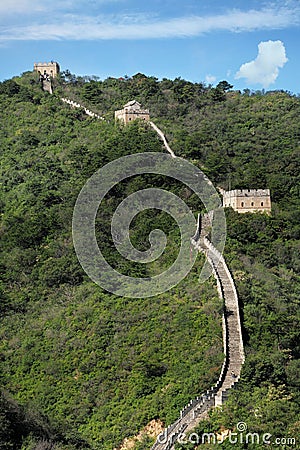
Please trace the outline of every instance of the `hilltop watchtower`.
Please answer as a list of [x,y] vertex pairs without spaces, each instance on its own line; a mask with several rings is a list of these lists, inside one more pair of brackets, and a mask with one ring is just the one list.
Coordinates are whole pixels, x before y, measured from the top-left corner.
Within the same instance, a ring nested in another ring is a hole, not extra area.
[[39,75],[40,81],[42,83],[42,87],[44,91],[48,91],[51,95],[53,93],[52,80],[54,78],[59,74],[60,70],[59,64],[56,62],[52,61],[50,62],[44,62],[34,63],[34,71],[35,71],[40,74]]
[[150,114],[148,109],[142,109],[141,104],[135,100],[133,100],[124,105],[123,109],[115,111],[115,119],[121,120],[122,121],[126,124],[127,124],[131,121],[137,119],[148,121],[150,120]]
[[50,62],[42,62],[34,63],[34,70],[39,73],[39,74],[45,78],[49,77],[54,78],[59,74],[60,70],[59,64],[56,62],[52,61]]
[[271,204],[270,189],[235,189],[237,190],[225,191],[223,193],[223,207],[231,207],[239,213],[256,212],[262,212],[271,213]]

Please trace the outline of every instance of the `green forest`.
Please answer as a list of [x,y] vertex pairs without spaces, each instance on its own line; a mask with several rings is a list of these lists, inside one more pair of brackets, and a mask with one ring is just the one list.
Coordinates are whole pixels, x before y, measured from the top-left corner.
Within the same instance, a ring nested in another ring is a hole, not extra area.
[[[285,91],[237,91],[225,80],[215,87],[180,79],[159,79],[139,73],[131,77],[117,78],[78,77],[66,69],[54,81],[54,94],[44,93],[36,73],[28,72],[0,83],[1,146],[0,237],[1,242],[0,317],[0,450],[112,450],[120,448],[124,439],[138,434],[151,421],[160,419],[165,427],[177,418],[182,407],[217,381],[223,361],[222,306],[213,277],[201,285],[198,281],[204,258],[201,254],[188,276],[175,287],[161,295],[144,299],[131,299],[110,294],[89,279],[78,262],[72,242],[72,216],[76,198],[88,178],[107,163],[126,155],[143,152],[165,152],[161,141],[147,123],[136,121],[127,126],[115,123],[114,112],[133,98],[150,110],[151,120],[163,130],[174,153],[188,160],[201,169],[215,185],[224,189],[247,188],[270,188],[273,213],[240,214],[226,208],[227,236],[224,256],[236,283],[240,304],[246,358],[241,379],[222,408],[211,411],[210,417],[199,425],[198,432],[219,432],[224,429],[235,430],[238,422],[245,422],[250,432],[268,433],[277,438],[295,438],[297,444],[271,447],[300,449],[300,107],[300,97]],[[139,189],[161,187],[181,197],[197,216],[204,206],[187,187],[168,177],[147,175],[132,177],[114,187],[105,198],[97,215],[96,228],[98,242],[109,263],[122,273],[138,277],[151,277],[172,264],[180,248],[180,234],[173,219],[163,212],[151,210],[138,214],[131,229],[131,239],[136,248],[145,251],[150,230],[163,228],[168,238],[166,250],[157,261],[143,265],[127,261],[115,250],[110,229],[112,215],[122,200]],[[60,100],[64,96],[105,117],[104,121],[88,117],[82,108],[74,109]],[[227,440],[220,445],[177,444],[178,449],[211,448],[232,448]],[[137,441],[134,449],[150,449],[155,438],[145,435],[142,441]],[[266,448],[263,444],[243,443],[234,444],[235,449]]]

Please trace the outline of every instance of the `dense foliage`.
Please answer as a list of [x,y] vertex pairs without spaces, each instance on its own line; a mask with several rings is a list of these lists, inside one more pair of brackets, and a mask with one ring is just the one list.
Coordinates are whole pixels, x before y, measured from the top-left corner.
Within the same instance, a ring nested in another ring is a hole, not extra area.
[[[300,291],[299,158],[299,127],[300,99],[286,92],[235,92],[227,82],[222,82],[215,88],[178,79],[161,81],[144,75],[99,81],[94,77],[76,77],[67,71],[57,78],[54,96],[43,92],[35,75],[30,72],[0,84],[0,94],[2,127],[0,131],[1,151],[1,258],[0,311],[1,315],[0,380],[2,388],[0,422],[0,449],[113,449],[127,436],[134,435],[152,419],[159,418],[167,424],[173,421],[187,401],[207,388],[217,379],[222,362],[221,305],[212,279],[200,286],[197,280],[203,261],[201,257],[188,277],[171,291],[151,299],[135,300],[116,297],[104,291],[88,279],[77,260],[72,244],[71,225],[74,203],[81,188],[89,176],[109,161],[134,152],[162,151],[161,143],[153,131],[137,122],[125,127],[115,125],[112,112],[134,98],[150,109],[152,118],[165,132],[175,153],[194,162],[218,185],[224,188],[271,188],[272,215],[254,214],[239,215],[231,210],[227,211],[228,236],[226,248],[226,258],[236,281],[242,308],[246,361],[241,382],[221,412],[214,412],[209,422],[203,423],[200,428],[218,431],[222,426],[232,429],[243,419],[252,430],[267,431],[276,436],[296,436],[299,428],[300,331],[299,295]],[[159,272],[176,258],[180,237],[174,222],[167,215],[153,211],[142,213],[135,219],[131,238],[137,247],[144,250],[149,231],[161,227],[169,235],[167,250],[158,262],[142,266],[125,261],[114,249],[110,233],[110,219],[120,201],[138,188],[161,186],[181,196],[196,214],[202,206],[186,188],[171,180],[148,176],[133,178],[115,188],[105,200],[97,218],[97,237],[109,261],[122,272],[145,277]],[[106,117],[106,122],[88,118],[81,109],[72,109],[59,100],[60,95],[73,99]]]

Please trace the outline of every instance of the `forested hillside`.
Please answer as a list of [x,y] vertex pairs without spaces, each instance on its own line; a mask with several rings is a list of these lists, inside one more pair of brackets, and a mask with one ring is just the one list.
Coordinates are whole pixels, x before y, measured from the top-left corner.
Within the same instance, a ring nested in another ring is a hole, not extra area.
[[[300,98],[285,92],[237,92],[225,81],[215,88],[182,80],[161,80],[143,75],[100,81],[93,77],[77,77],[66,71],[56,80],[54,95],[43,92],[35,74],[29,72],[0,84],[1,120],[0,140],[1,144],[1,259],[0,310],[1,316],[0,369],[0,449],[94,449],[113,450],[127,437],[134,435],[153,419],[161,419],[165,426],[176,419],[181,408],[192,398],[209,388],[218,378],[223,359],[221,317],[222,309],[213,278],[202,284],[197,283],[204,259],[200,255],[194,268],[187,278],[170,291],[155,297],[140,300],[118,297],[106,292],[88,278],[77,260],[72,241],[72,214],[77,195],[88,178],[107,162],[132,153],[164,151],[160,140],[147,124],[136,122],[127,127],[114,124],[114,111],[134,98],[150,110],[151,118],[165,133],[174,152],[198,165],[216,185],[225,188],[271,188],[272,215],[256,214],[239,215],[230,209],[226,210],[228,231],[225,256],[237,285],[241,308],[246,358],[241,381],[221,412],[214,412],[210,420],[202,423],[200,430],[218,431],[223,427],[233,430],[238,422],[245,421],[251,431],[267,432],[279,437],[299,437],[300,414],[300,250],[300,170]],[[133,224],[131,239],[137,248],[144,250],[150,230],[161,228],[169,238],[166,251],[157,262],[141,265],[124,260],[114,248],[110,232],[111,217],[119,203],[132,192],[149,187],[162,187],[182,197],[196,215],[202,207],[198,199],[184,186],[168,178],[148,175],[132,177],[116,186],[104,200],[96,222],[98,242],[110,263],[124,274],[147,277],[162,271],[175,260],[180,244],[180,234],[173,219],[164,213],[151,210],[139,214]],[[62,96],[75,100],[104,117],[105,121],[89,118],[82,109],[72,109],[60,100]],[[146,438],[134,448],[150,448],[154,439]],[[228,448],[225,442],[217,447]]]

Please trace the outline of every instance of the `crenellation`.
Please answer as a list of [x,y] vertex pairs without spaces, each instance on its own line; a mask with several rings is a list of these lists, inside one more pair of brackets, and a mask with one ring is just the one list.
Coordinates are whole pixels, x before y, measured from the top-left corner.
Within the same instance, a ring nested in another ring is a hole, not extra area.
[[40,62],[34,63],[34,71],[38,72],[41,76],[54,78],[59,74],[60,70],[59,64],[54,61],[50,61],[52,62]]

